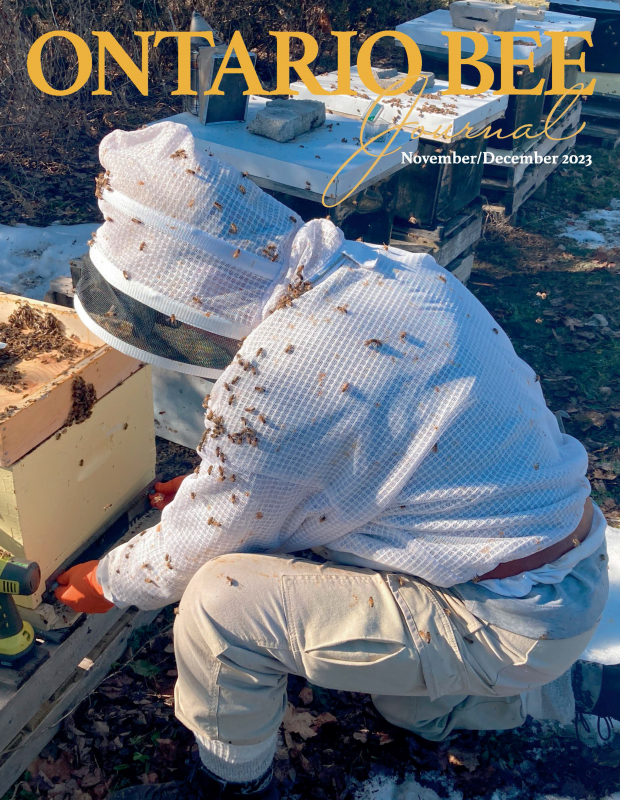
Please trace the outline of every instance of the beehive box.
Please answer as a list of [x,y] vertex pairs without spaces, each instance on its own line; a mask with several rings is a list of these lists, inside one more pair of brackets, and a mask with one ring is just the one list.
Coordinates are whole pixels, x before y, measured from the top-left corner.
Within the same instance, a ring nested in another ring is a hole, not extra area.
[[[75,357],[58,361],[55,353],[42,354],[14,365],[23,373],[18,385],[10,387],[0,384],[0,546],[14,555],[37,561],[42,569],[42,587],[31,598],[18,598],[21,605],[33,608],[40,602],[47,578],[82,545],[105,528],[155,476],[155,446],[150,368],[112,349],[87,330],[73,310],[28,299],[29,307],[43,313],[51,312],[60,323],[63,332],[82,351]],[[93,388],[96,398],[89,410],[91,415],[82,422],[66,425],[74,404],[74,388],[80,379]],[[9,295],[0,295],[0,322],[6,322],[23,299]]]

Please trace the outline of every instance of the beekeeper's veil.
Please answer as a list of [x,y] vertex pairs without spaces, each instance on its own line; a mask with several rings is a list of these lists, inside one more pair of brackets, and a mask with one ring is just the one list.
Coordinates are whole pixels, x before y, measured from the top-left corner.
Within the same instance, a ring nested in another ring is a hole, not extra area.
[[296,214],[261,190],[234,168],[196,149],[189,128],[168,121],[133,132],[114,131],[100,142],[100,159],[105,171],[98,180],[99,205],[106,221],[98,230],[76,292],[76,310],[87,326],[106,342],[125,353],[146,362],[215,380],[237,352],[240,341],[261,321],[264,306],[287,274],[293,240],[302,223]]

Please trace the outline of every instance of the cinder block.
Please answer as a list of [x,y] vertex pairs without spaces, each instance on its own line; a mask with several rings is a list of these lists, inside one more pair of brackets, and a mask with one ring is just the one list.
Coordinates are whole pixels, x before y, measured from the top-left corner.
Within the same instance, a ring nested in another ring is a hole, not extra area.
[[319,101],[276,99],[268,102],[264,109],[259,110],[248,126],[248,130],[252,133],[264,136],[279,142],[287,142],[306,132],[322,125],[325,121],[325,104]]
[[450,5],[450,12],[453,25],[458,28],[486,33],[513,30],[517,17],[517,8],[513,5],[501,5],[497,3],[483,0],[457,0]]
[[536,21],[544,21],[545,17],[545,8],[516,3],[515,5],[517,9],[517,19],[521,20]]

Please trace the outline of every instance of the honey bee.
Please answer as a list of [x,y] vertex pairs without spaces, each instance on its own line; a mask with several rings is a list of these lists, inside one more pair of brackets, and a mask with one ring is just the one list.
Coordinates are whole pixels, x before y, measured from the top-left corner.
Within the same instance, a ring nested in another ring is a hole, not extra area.
[[431,449],[431,450],[433,453],[437,453],[438,451],[438,445],[435,443]]
[[309,181],[307,181],[306,180],[305,185],[306,190],[310,190],[311,189],[311,185]]
[[192,298],[193,302],[194,302],[198,304],[202,304],[202,302],[201,298],[197,296],[193,296]]
[[188,168],[188,169],[185,170],[186,173],[191,175],[195,175],[196,173],[196,171]]
[[233,258],[238,258],[241,252],[241,251],[238,247],[233,253]]
[[233,494],[235,493],[231,494],[231,498],[230,498],[232,503],[234,504],[237,502],[237,498],[235,494]]
[[146,241],[145,243],[144,241],[140,243],[139,248],[140,251],[143,251],[146,246]]
[[221,477],[224,477],[224,473],[225,474],[222,466],[218,465],[218,470]]
[[240,185],[238,186],[239,190],[242,194],[246,194],[246,190],[244,186]]
[[106,221],[112,223],[114,222],[114,219],[108,216],[105,217]]
[[223,210],[223,206],[218,202],[217,201],[213,203],[213,206],[220,211]]
[[348,391],[350,384],[347,382],[345,382],[341,387],[341,392],[345,392]]
[[419,630],[419,634],[422,639],[428,644],[431,640],[431,636],[430,632],[426,632],[421,630]]
[[232,394],[230,394],[228,398],[228,404],[230,407],[234,401],[235,397],[234,393]]
[[259,413],[258,418],[263,424],[266,424],[266,419],[264,415]]
[[389,249],[388,246],[384,242],[382,246],[385,251],[387,251]]
[[191,491],[190,496],[193,501],[196,497],[196,493],[195,492],[192,492]]
[[325,521],[326,521],[326,515],[322,515],[320,516],[319,517],[319,522],[322,523]]
[[235,581],[232,577],[228,576],[226,576],[226,580],[229,585],[235,585]]
[[256,357],[258,357],[264,352],[264,348],[262,347],[260,347],[256,352]]
[[236,375],[231,381],[231,385],[235,385],[238,381],[240,377],[240,376]]
[[235,474],[231,474],[229,479],[230,479],[231,482],[236,482],[236,478]]
[[289,343],[285,346],[284,351],[286,354],[293,352],[294,348],[294,346],[290,343]]
[[368,604],[370,608],[374,607],[374,600],[372,596],[370,596],[368,600]]
[[208,525],[212,525],[217,527],[221,527],[222,523],[219,522],[214,519],[214,517],[209,517],[208,521],[207,522]]
[[404,342],[406,340],[407,334],[405,331],[401,331],[399,334],[399,339]]
[[[250,407],[245,407],[245,409],[244,410],[249,413],[251,413],[255,411],[256,410],[254,406],[248,406]],[[245,425],[245,422],[243,418],[242,419],[242,423],[243,421]]]
[[497,335],[499,334],[499,332],[497,328],[492,328],[492,332]]
[[256,516],[255,514],[256,519],[260,519],[263,518],[263,513],[259,511],[260,512],[256,512]]
[[384,344],[383,343],[380,339],[374,338],[370,339],[369,339],[364,342],[365,346],[380,347]]
[[338,306],[337,305],[336,310],[343,314],[347,314],[348,312],[348,306],[346,305],[341,305],[343,306]]
[[398,580],[399,586],[403,586],[405,582],[401,575],[400,577],[399,575]]
[[136,224],[143,224],[141,220],[136,218],[131,218],[131,221],[135,223]]
[[229,233],[234,234],[238,232],[238,229],[236,224],[231,222],[230,224]]
[[195,199],[190,199],[192,200],[188,201],[188,206],[189,208],[193,207],[195,203]]
[[130,278],[130,277],[129,273],[125,270],[124,269],[122,273],[125,280],[129,280]]
[[249,173],[246,171],[242,173],[242,177],[247,178]]
[[256,386],[254,387],[256,392],[263,393],[265,392],[265,388],[261,386]]
[[297,219],[295,217],[291,216],[289,216],[289,220],[295,224],[297,223]]
[[171,314],[170,317],[170,322],[174,324],[176,322],[176,318],[174,314]]
[[446,283],[447,281],[446,277],[442,275],[438,275],[438,278],[441,282]]
[[143,186],[144,184],[145,186],[144,181],[139,180],[138,182],[137,180],[137,185]]
[[315,155],[316,160],[317,159],[320,159],[321,158],[320,155],[316,154],[318,155]]
[[187,158],[187,154],[185,150],[181,148],[177,149],[174,153],[170,155],[170,158],[177,159],[185,159]]
[[343,143],[347,143],[348,140],[346,138],[342,138],[341,141]]

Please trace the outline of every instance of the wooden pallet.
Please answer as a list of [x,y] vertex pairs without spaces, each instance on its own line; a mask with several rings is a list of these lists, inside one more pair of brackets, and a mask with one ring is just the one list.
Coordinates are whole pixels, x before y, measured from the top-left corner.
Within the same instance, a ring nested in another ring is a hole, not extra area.
[[[21,670],[0,669],[0,797],[4,795],[58,730],[62,722],[82,700],[86,698],[106,676],[114,662],[121,657],[131,635],[135,630],[148,624],[157,616],[157,611],[142,612],[134,608],[126,610],[115,608],[102,615],[80,615],[72,627],[64,630],[37,632],[37,643],[34,657],[27,661]],[[135,518],[127,526],[119,540],[131,537],[144,528],[156,524],[160,517],[160,513],[153,510]],[[92,556],[101,542],[96,542],[95,551],[87,553]],[[140,499],[139,507],[143,507],[144,499]]]
[[415,253],[430,253],[440,265],[447,268],[477,242],[481,235],[483,214],[480,199],[477,199],[449,221],[442,223],[435,228],[430,230],[401,225],[394,225],[390,245],[394,247]]
[[[554,148],[558,143],[555,139],[569,136],[571,131],[577,131],[582,113],[582,103],[576,103],[569,113],[558,121],[548,132],[555,138],[553,139],[541,134],[524,148],[516,148],[511,151],[505,151],[489,147],[486,151],[498,158],[503,158],[514,156],[522,157],[541,158],[551,155]],[[532,165],[521,160],[515,164],[500,164],[494,163],[485,165],[482,180],[482,193],[489,189],[514,189],[524,177],[528,169]]]
[[560,157],[575,146],[575,138],[570,138],[556,143],[548,155],[559,157],[556,163],[530,165],[526,171],[524,176],[516,186],[509,189],[497,187],[486,187],[485,192],[487,201],[483,209],[488,213],[500,214],[508,218],[512,217],[530,197],[532,197],[547,179],[560,165]]

